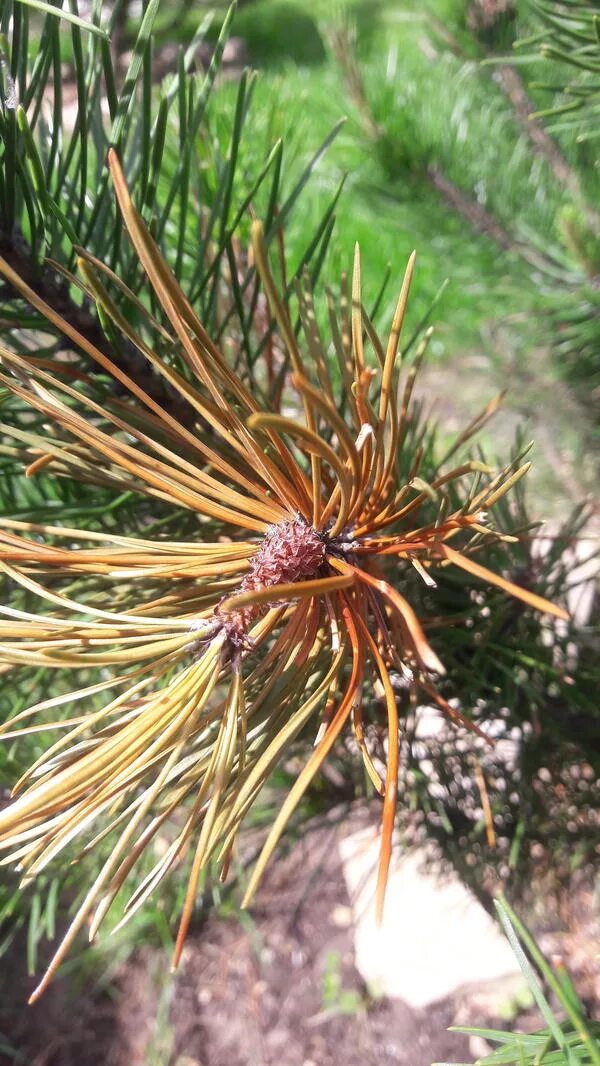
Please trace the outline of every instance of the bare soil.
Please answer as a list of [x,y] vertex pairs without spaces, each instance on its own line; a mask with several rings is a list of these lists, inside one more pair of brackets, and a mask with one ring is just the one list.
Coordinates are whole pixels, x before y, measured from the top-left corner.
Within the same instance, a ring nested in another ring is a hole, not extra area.
[[335,846],[335,829],[328,827],[310,833],[293,847],[289,855],[272,865],[251,915],[226,917],[212,917],[190,937],[179,972],[171,978],[164,950],[144,948],[123,965],[111,987],[99,993],[89,991],[75,997],[66,978],[58,979],[39,1003],[27,1008],[24,1001],[32,981],[24,977],[22,957],[15,961],[15,972],[4,972],[0,981],[0,1030],[19,1057],[0,1051],[0,1066],[21,1062],[29,1066],[343,1066],[431,1066],[432,1061],[465,1062],[470,1056],[465,1038],[446,1032],[455,1017],[455,1005],[445,1001],[423,1011],[413,1010],[403,1002],[372,998],[355,968],[349,902]]
[[[178,973],[170,975],[167,949],[144,946],[120,966],[109,984],[99,985],[88,956],[89,986],[79,993],[67,976],[57,979],[40,1002],[28,1008],[25,1001],[35,982],[25,974],[25,944],[5,960],[0,979],[0,1066],[224,1066],[430,1066],[435,1062],[462,1063],[471,1061],[486,1050],[447,1030],[452,1024],[518,1028],[531,1031],[541,1025],[537,1012],[530,1010],[511,1020],[494,1018],[482,989],[463,989],[453,998],[417,1011],[401,1001],[381,998],[366,987],[355,965],[350,904],[338,854],[337,836],[361,824],[370,812],[356,809],[351,814],[307,831],[268,871],[251,912],[240,912],[233,906],[215,913],[191,934]],[[600,978],[592,947],[597,941],[600,920],[591,886],[574,882],[556,913],[547,915],[538,928],[541,946],[549,958],[564,960],[591,1016],[600,1015]]]

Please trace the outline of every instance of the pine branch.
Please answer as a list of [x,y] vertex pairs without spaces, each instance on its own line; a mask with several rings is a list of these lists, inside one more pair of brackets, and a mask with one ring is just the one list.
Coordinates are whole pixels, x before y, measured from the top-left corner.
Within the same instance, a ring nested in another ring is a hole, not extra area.
[[[498,57],[498,51],[506,49],[506,43],[498,45],[490,43],[490,33],[483,32],[485,28],[472,17],[473,7],[469,21],[468,48],[465,41],[449,30],[448,26],[431,11],[428,12],[428,24],[435,35],[449,51],[463,63],[473,59],[473,51],[482,62],[482,69],[493,70],[494,80],[504,94],[513,111],[514,116],[520,128],[538,154],[545,159],[559,183],[567,188],[595,231],[600,230],[600,216],[586,201],[576,169],[569,162],[557,141],[534,115],[535,107],[518,70],[515,66]],[[502,9],[496,13],[500,23],[505,13]]]
[[[86,301],[81,306],[72,299],[67,281],[55,272],[45,263],[40,266],[35,260],[27,243],[20,234],[10,239],[0,232],[0,254],[25,283],[58,315],[66,320],[95,347],[135,380],[149,395],[176,419],[187,425],[192,425],[196,420],[196,412],[155,372],[142,352],[130,341],[124,340],[119,350],[115,351],[108,343],[99,322]],[[18,294],[7,281],[4,287],[10,300],[18,298]],[[123,395],[126,391],[118,382],[113,382],[114,391]],[[84,351],[78,348],[80,356],[86,357]],[[91,370],[98,369],[94,363]]]
[[[555,272],[556,268],[554,261],[532,245],[520,238],[488,209],[484,207],[471,195],[456,184],[437,161],[431,161],[424,157],[417,162],[413,171],[418,173],[419,177],[429,182],[447,205],[469,224],[473,231],[495,241],[502,250],[516,253],[526,262],[538,269]],[[330,38],[332,48],[345,77],[349,94],[358,111],[364,133],[379,151],[390,176],[397,176],[395,170],[400,168],[400,161],[386,129],[377,119],[368,97],[361,69],[355,57],[351,32],[345,27],[331,33]]]

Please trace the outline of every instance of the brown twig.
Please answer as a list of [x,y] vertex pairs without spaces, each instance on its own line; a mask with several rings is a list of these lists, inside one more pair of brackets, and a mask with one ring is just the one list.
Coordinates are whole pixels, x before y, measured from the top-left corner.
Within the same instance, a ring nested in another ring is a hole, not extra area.
[[[0,254],[25,283],[59,315],[64,318],[95,347],[114,362],[141,386],[148,395],[184,425],[192,425],[197,417],[193,408],[157,375],[146,358],[131,341],[124,341],[121,350],[117,352],[108,346],[106,338],[96,317],[89,306],[76,304],[70,295],[68,284],[46,265],[36,263],[26,241],[19,235],[8,238],[0,233]],[[115,382],[113,386],[119,393],[125,390]],[[17,298],[17,293],[6,283],[11,295]]]

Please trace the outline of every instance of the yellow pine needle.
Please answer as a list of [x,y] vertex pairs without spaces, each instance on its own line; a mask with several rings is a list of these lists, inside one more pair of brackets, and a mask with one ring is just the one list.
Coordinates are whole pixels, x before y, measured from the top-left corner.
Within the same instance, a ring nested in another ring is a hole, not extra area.
[[[318,740],[272,824],[243,901],[249,902],[287,824],[347,723],[351,723],[367,774],[383,798],[382,835],[375,908],[381,917],[392,848],[402,708],[425,694],[457,724],[485,735],[439,693],[431,676],[445,673],[403,580],[414,569],[436,594],[435,573],[451,565],[556,618],[567,619],[566,611],[473,561],[487,542],[512,538],[483,524],[480,511],[494,505],[528,472],[523,453],[497,473],[471,459],[449,469],[447,461],[495,413],[497,397],[460,432],[442,464],[429,469],[425,436],[416,427],[411,397],[432,330],[426,330],[407,371],[398,352],[415,260],[411,255],[402,282],[387,343],[382,342],[362,305],[360,251],[356,247],[350,294],[343,278],[339,315],[328,293],[330,337],[343,394],[338,398],[309,283],[297,283],[303,337],[298,337],[272,274],[262,224],[252,224],[254,262],[283,346],[281,375],[272,360],[265,365],[270,411],[230,366],[191,306],[131,199],[117,155],[111,149],[109,165],[121,213],[167,328],[106,264],[77,248],[79,278],[61,272],[95,301],[118,334],[136,346],[167,387],[190,406],[194,425],[185,427],[41,298],[0,258],[0,272],[49,324],[123,386],[137,406],[121,398],[93,399],[92,379],[76,366],[0,348],[0,384],[37,414],[33,425],[3,425],[10,460],[21,459],[27,475],[69,476],[186,509],[197,519],[197,536],[175,541],[160,526],[146,538],[0,517],[0,569],[15,591],[15,601],[0,606],[0,670],[33,667],[114,671],[21,709],[0,731],[8,739],[49,729],[54,739],[17,782],[14,801],[0,812],[0,845],[29,882],[79,840],[84,854],[111,840],[109,851],[32,999],[40,995],[86,923],[92,939],[132,879],[118,928],[135,914],[188,852],[193,856],[173,962],[180,958],[203,872],[215,858],[226,876],[237,834],[273,770],[306,727]],[[386,772],[376,769],[365,734],[363,696],[374,684],[383,692],[388,746]],[[171,838],[163,853],[147,867],[142,864],[159,830]],[[184,370],[176,372],[159,354],[165,344],[175,348]],[[394,691],[391,669],[406,677],[407,697]],[[132,306],[143,333],[120,307]]]
[[547,613],[568,622],[570,617],[567,611],[548,600],[517,585],[451,548],[447,544],[442,544],[439,549],[448,561],[487,583],[494,585],[538,611],[542,613]]
[[291,583],[271,586],[267,588],[241,593],[228,598],[221,604],[221,610],[228,612],[236,611],[246,606],[262,604],[280,600],[287,601],[327,594],[348,587],[354,583],[354,577],[350,574],[308,581],[299,581]]

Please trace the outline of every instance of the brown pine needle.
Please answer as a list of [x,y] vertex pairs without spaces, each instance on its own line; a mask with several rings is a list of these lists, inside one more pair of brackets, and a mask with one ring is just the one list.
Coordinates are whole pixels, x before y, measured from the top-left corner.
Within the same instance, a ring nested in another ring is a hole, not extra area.
[[[72,277],[122,337],[136,345],[163,380],[190,406],[198,425],[183,427],[112,360],[78,333],[0,259],[0,273],[48,322],[121,384],[130,397],[98,401],[86,375],[63,363],[0,349],[0,384],[39,415],[44,430],[4,426],[12,451],[22,457],[25,474],[75,478],[142,494],[196,515],[198,535],[187,541],[125,534],[0,518],[0,568],[17,592],[14,603],[0,605],[0,669],[85,669],[86,685],[38,701],[1,726],[0,734],[10,739],[47,729],[57,737],[16,784],[14,800],[0,811],[0,846],[29,881],[79,847],[81,853],[106,847],[103,866],[86,894],[32,999],[41,994],[85,926],[93,939],[124,888],[128,890],[118,927],[131,918],[187,855],[192,865],[172,963],[177,966],[193,917],[201,876],[215,862],[226,877],[238,832],[270,775],[305,729],[318,738],[271,827],[244,897],[248,904],[290,818],[346,726],[352,727],[364,765],[384,804],[375,909],[381,920],[392,852],[403,715],[423,691],[454,721],[485,735],[437,689],[445,670],[416,611],[407,577],[417,571],[434,601],[448,565],[518,598],[532,609],[567,620],[566,611],[473,560],[473,553],[511,535],[493,531],[482,515],[528,472],[520,457],[497,474],[476,459],[426,472],[424,436],[412,436],[414,383],[432,331],[428,330],[409,367],[403,368],[400,343],[415,259],[408,260],[387,344],[379,338],[362,305],[360,252],[355,251],[350,295],[344,281],[339,314],[329,293],[328,308],[335,369],[331,365],[308,282],[296,288],[304,334],[298,337],[273,277],[261,222],[252,224],[253,258],[285,351],[279,380],[273,345],[264,349],[264,379],[276,404],[268,410],[209,337],[130,197],[117,153],[111,150],[109,166],[122,215],[164,325],[110,268],[78,248],[80,279]],[[387,764],[381,774],[374,764],[364,726],[374,684],[384,695],[385,712],[377,711],[388,736]],[[498,406],[496,399],[459,434],[447,458],[472,437]],[[476,766],[488,838],[492,843],[493,823],[483,772]],[[115,289],[134,305],[144,329],[132,325],[119,309]],[[165,342],[177,349],[185,371],[178,372],[158,355]],[[169,839],[162,855],[148,864],[158,832]],[[406,683],[404,696],[393,684],[391,671],[401,671]]]

